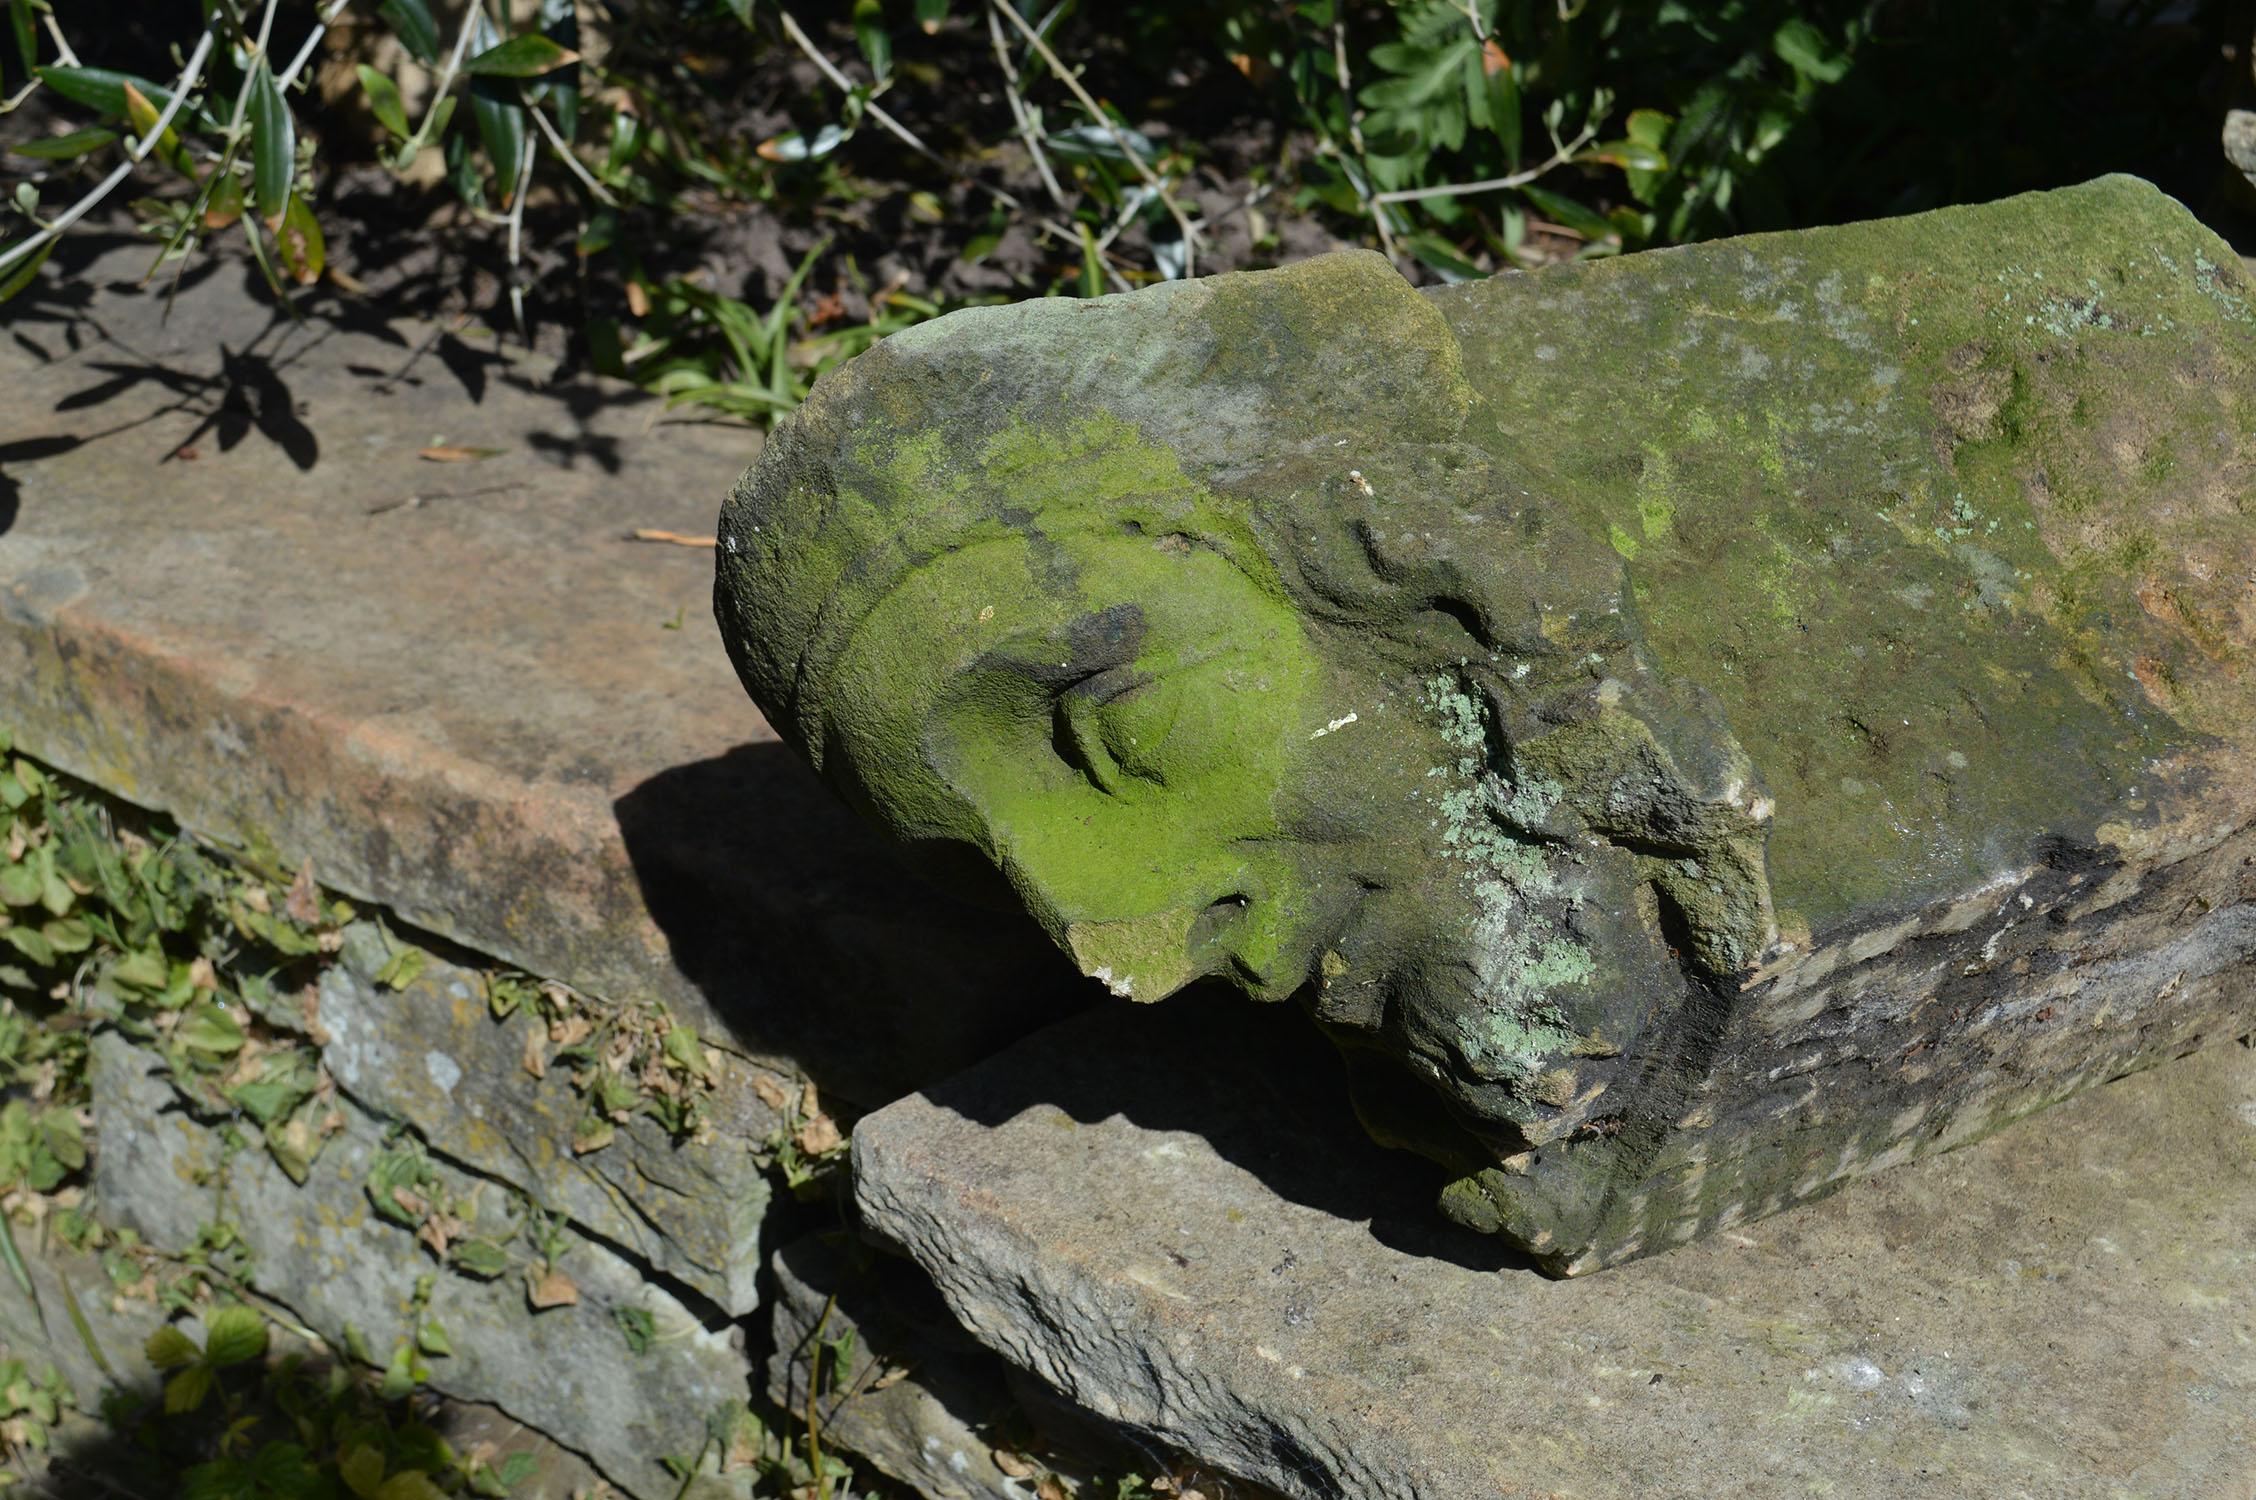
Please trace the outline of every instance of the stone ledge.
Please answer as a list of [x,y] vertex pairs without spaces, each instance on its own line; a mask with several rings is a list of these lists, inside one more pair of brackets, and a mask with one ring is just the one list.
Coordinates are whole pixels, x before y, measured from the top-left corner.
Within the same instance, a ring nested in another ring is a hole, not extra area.
[[[129,246],[71,270],[89,300],[67,312],[26,310],[0,344],[0,387],[15,393],[0,456],[0,540],[0,721],[28,753],[221,840],[263,839],[292,864],[310,857],[323,882],[481,952],[615,1000],[661,998],[714,1039],[811,1071],[827,1090],[872,1105],[968,1064],[1069,1005],[1071,974],[1026,923],[961,909],[913,882],[771,734],[733,678],[710,617],[711,552],[622,540],[634,526],[711,534],[721,494],[759,447],[755,432],[664,418],[663,404],[616,383],[564,379],[437,327],[397,322],[323,287],[291,326],[226,263],[169,299],[105,286],[139,277],[146,255]],[[485,461],[436,463],[417,456],[437,442],[501,450]]]
[[1495,1242],[1453,1234],[1432,1219],[1433,1168],[1371,1145],[1340,1106],[1339,1067],[1292,1017],[1196,994],[1155,1009],[1107,1008],[1061,1023],[978,1069],[863,1120],[854,1138],[858,1201],[868,1226],[915,1256],[974,1335],[1083,1406],[1239,1475],[1303,1497],[1638,1496],[2140,1496],[2217,1494],[2249,1481],[2256,1377],[2256,1051],[2231,1044],[2087,1094],[1986,1142],[1894,1170],[1821,1202],[1590,1278],[1556,1283],[1510,1262]]

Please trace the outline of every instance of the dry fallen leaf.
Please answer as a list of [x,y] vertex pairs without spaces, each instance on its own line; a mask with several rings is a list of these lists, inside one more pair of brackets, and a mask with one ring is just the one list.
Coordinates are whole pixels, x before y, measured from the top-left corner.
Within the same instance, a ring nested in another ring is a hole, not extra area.
[[687,534],[659,528],[636,528],[630,534],[629,540],[664,543],[695,548],[712,548],[717,546],[717,536]]
[[544,1310],[555,1307],[577,1305],[580,1299],[579,1290],[571,1279],[559,1270],[550,1269],[528,1288],[528,1299],[534,1310]]
[[843,1138],[834,1121],[828,1115],[817,1115],[798,1131],[796,1139],[801,1150],[811,1156],[819,1156],[835,1150],[842,1144]]
[[188,976],[192,990],[207,992],[216,992],[220,986],[215,967],[209,958],[200,955],[190,962]]
[[543,1027],[533,1026],[525,1029],[521,1059],[524,1070],[537,1079],[546,1079],[546,1058]]
[[1009,1478],[1025,1478],[1037,1472],[1037,1465],[1021,1455],[1009,1449],[999,1448],[992,1452],[993,1462]]
[[782,1082],[770,1075],[763,1073],[755,1076],[753,1083],[754,1092],[766,1106],[779,1112],[788,1110],[791,1099],[790,1092]]
[[1045,1475],[1036,1485],[1037,1500],[1071,1500],[1062,1482],[1055,1475]]
[[303,927],[312,927],[320,925],[321,913],[312,861],[308,860],[300,868],[285,899],[285,911],[292,921]]
[[419,449],[418,457],[435,462],[468,462],[485,460],[506,453],[506,448],[476,447],[447,444],[437,444]]

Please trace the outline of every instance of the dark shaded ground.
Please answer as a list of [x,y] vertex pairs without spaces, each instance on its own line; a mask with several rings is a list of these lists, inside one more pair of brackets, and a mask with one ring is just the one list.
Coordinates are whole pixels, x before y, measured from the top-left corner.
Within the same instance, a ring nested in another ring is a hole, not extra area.
[[[765,307],[808,251],[825,246],[801,299],[834,320],[866,318],[871,290],[892,286],[935,298],[1039,295],[1079,274],[1079,245],[1039,227],[1064,222],[1017,143],[984,26],[968,5],[929,39],[898,17],[898,77],[883,102],[956,168],[948,174],[869,124],[827,161],[783,166],[759,159],[758,144],[794,128],[810,134],[836,117],[840,96],[766,21],[752,34],[724,15],[685,23],[698,6],[649,3],[606,7],[612,74],[642,91],[644,117],[666,123],[725,190],[673,173],[674,202],[624,209],[610,249],[580,256],[581,207],[537,180],[528,215],[524,270],[535,343],[563,353],[592,318],[628,317],[627,280],[699,273],[709,288]],[[2241,246],[2256,250],[2256,195],[2222,162],[2217,133],[2227,108],[2256,103],[2249,52],[2256,0],[1886,0],[1854,65],[1693,230],[1698,235],[1849,220],[2062,185],[2120,169],[2154,179]],[[1302,174],[1316,147],[1276,79],[1258,86],[1224,57],[1213,18],[1191,6],[1160,3],[1074,16],[1058,32],[1058,48],[1155,140],[1199,162],[1185,196],[1207,223],[1201,270],[1282,262],[1369,237],[1369,224],[1303,203]],[[301,104],[320,143],[319,204],[333,265],[399,312],[507,323],[504,233],[466,212],[440,181],[398,181],[372,162],[373,136],[342,50],[315,70],[321,97]],[[1634,106],[1699,111],[1702,83],[1792,13],[1829,25],[1869,8],[1869,0],[1752,1],[1705,7],[1622,45],[1616,122]],[[192,6],[99,0],[74,6],[66,20],[89,64],[170,76],[172,44],[193,30]],[[828,55],[861,77],[844,5],[809,5],[802,17]],[[0,123],[0,143],[84,122],[84,113],[39,96]],[[1604,209],[1622,194],[1618,173],[1577,167],[1549,184]],[[1380,8],[1349,9],[1362,47],[1384,35]],[[1574,253],[1578,240],[1537,232],[1530,249],[1538,260]],[[1140,227],[1119,241],[1128,264],[1151,263]],[[1054,83],[1033,90],[1058,120],[1071,108]],[[306,20],[286,13],[276,28],[286,48]],[[0,157],[0,179],[45,164]],[[1001,238],[974,260],[966,245],[992,231]],[[108,222],[126,223],[120,192]],[[997,190],[1023,207],[998,209]]]

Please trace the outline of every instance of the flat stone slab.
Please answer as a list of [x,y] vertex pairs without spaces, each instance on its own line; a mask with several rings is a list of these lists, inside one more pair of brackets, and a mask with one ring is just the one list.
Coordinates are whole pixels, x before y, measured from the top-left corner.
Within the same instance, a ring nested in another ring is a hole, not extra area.
[[1078,1403],[1227,1470],[1295,1496],[1461,1500],[1493,1496],[2175,1496],[2245,1494],[2256,1481],[2256,1050],[2233,1043],[2092,1091],[1981,1143],[1880,1174],[1822,1201],[1582,1280],[1546,1280],[1498,1244],[1433,1223],[1434,1167],[1372,1145],[1340,1105],[1339,1063],[1292,1017],[1195,991],[1157,1008],[1108,1007],[1059,1024],[963,1076],[864,1119],[854,1137],[858,1201],[867,1226],[919,1260],[973,1334]]
[[544,364],[503,357],[490,334],[386,318],[324,286],[304,302],[302,326],[281,317],[249,268],[219,260],[192,270],[175,303],[138,287],[149,252],[90,235],[59,254],[95,258],[10,304],[0,352],[0,721],[26,751],[199,830],[313,860],[322,881],[483,952],[613,999],[663,998],[709,1035],[810,1066],[827,1087],[872,1104],[961,1066],[1053,1015],[1064,964],[1018,923],[963,910],[912,883],[775,739],[732,676],[710,616],[711,550],[623,540],[634,527],[711,535],[721,495],[761,444],[756,431],[668,418],[662,403],[616,382],[556,378]]

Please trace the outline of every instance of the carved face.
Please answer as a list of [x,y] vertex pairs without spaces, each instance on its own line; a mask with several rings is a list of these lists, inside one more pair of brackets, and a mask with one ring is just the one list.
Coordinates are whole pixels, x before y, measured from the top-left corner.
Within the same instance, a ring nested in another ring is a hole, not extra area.
[[1285,994],[1298,985],[1294,933],[1308,914],[1299,869],[1282,842],[1278,808],[1296,750],[1327,723],[1318,689],[1326,674],[1295,611],[1230,558],[1179,535],[1151,536],[1128,530],[1011,533],[916,567],[860,621],[840,656],[829,704],[828,767],[847,774],[869,811],[905,841],[951,840],[983,853],[1081,968],[1125,997],[1156,1000],[1201,974],[1228,973],[1256,993]]

